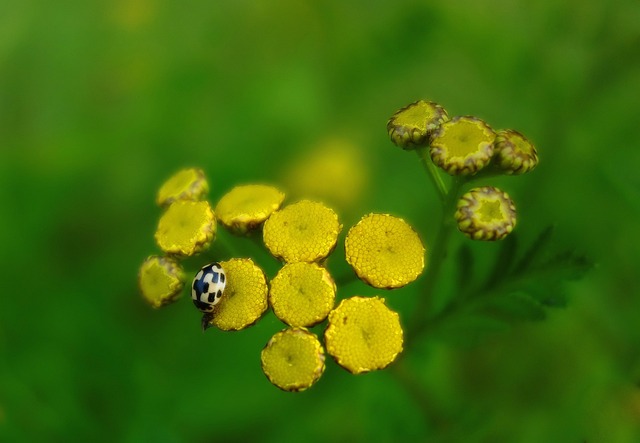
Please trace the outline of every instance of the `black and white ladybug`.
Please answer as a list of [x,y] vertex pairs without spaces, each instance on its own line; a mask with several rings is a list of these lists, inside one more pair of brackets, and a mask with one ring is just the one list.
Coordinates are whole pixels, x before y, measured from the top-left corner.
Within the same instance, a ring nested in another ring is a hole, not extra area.
[[220,301],[223,296],[226,285],[226,275],[221,265],[217,261],[203,266],[198,272],[193,281],[191,294],[194,305],[203,313],[202,325],[204,330],[208,327],[214,307]]

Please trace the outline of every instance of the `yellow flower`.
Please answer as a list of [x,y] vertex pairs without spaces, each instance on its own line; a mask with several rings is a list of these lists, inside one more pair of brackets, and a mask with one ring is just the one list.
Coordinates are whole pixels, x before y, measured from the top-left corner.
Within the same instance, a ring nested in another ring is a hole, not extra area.
[[284,265],[272,281],[269,296],[270,303],[277,317],[290,326],[312,326],[324,320],[334,305],[336,288],[335,283],[326,269],[314,263],[299,262]]
[[279,209],[284,199],[285,195],[277,189],[271,186],[263,185],[245,185],[235,187],[221,198],[216,207],[215,211],[220,222],[231,231],[237,234],[244,234],[254,229],[264,222],[273,212]]
[[156,200],[157,204],[161,206],[167,206],[177,200],[182,200],[199,201],[209,190],[208,184],[203,171],[200,169],[190,168],[181,170],[176,173],[163,184],[159,190]]
[[267,309],[267,296],[268,292],[266,276],[262,270],[250,259],[231,259],[220,263],[226,274],[226,285],[224,294],[219,303],[215,306],[209,323],[223,330],[238,330],[243,329],[255,323]]
[[418,146],[426,145],[431,134],[439,125],[448,120],[447,112],[437,103],[420,100],[397,111],[389,120],[387,124],[387,130],[392,142],[403,149],[413,149]]
[[516,224],[516,211],[514,203],[506,193],[494,187],[483,187],[472,189],[461,197],[457,205],[455,216],[460,231],[473,240],[499,240],[505,237],[513,230]]
[[184,284],[184,274],[182,269],[178,263],[174,260],[166,257],[150,256],[144,261],[139,270],[138,281],[140,290],[145,300],[154,308],[159,308],[174,301],[180,297]]
[[329,314],[328,326],[325,332],[325,342],[328,352],[336,361],[340,365],[352,373],[357,374],[374,370],[383,369],[396,359],[397,355],[403,350],[403,333],[398,314],[387,307],[383,299],[379,297],[368,298],[357,296],[342,301],[337,308]]
[[304,200],[297,203],[289,205],[273,214],[264,224],[263,237],[265,245],[272,255],[289,263],[302,261],[309,262],[317,261],[327,257],[336,245],[338,235],[342,227],[339,222],[337,214],[331,209],[318,202]]
[[538,163],[538,156],[535,146],[521,134],[514,130],[503,130],[498,132],[495,142],[495,157],[499,166],[508,174],[523,174],[535,168]]
[[494,152],[495,132],[484,122],[478,118],[464,116],[466,117],[456,117],[449,121],[442,124],[431,136],[430,155],[434,163],[451,175],[473,175],[488,164]]
[[316,335],[303,328],[294,328],[284,330],[275,334],[261,352],[262,369],[270,382],[282,390],[293,392],[303,391],[313,385],[321,376],[325,367],[325,358],[323,349]]
[[386,214],[370,214],[365,216],[354,226],[349,231],[345,241],[346,259],[361,280],[374,287],[388,289],[401,287],[415,280],[423,271],[425,264],[425,249],[418,235],[409,224],[402,219]]
[[287,185],[294,195],[312,199],[317,199],[338,207],[343,211],[352,208],[367,187],[370,176],[371,167],[370,157],[366,155],[362,147],[342,138],[330,138],[322,141],[310,149],[306,150],[287,167],[284,174]]
[[160,219],[155,236],[157,244],[164,252],[181,256],[190,256],[207,249],[216,236],[216,220],[214,214],[207,201],[195,202],[178,200],[170,205]]

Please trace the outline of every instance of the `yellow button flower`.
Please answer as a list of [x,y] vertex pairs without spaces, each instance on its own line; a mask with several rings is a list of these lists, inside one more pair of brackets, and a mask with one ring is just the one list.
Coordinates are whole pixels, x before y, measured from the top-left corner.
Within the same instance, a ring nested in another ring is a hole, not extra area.
[[455,216],[460,231],[473,240],[499,240],[507,236],[514,228],[516,224],[516,208],[508,194],[494,187],[482,187],[473,189],[463,195],[458,202]]
[[336,361],[340,365],[352,373],[357,374],[374,370],[383,369],[396,359],[397,355],[403,350],[403,333],[398,314],[387,307],[383,299],[379,297],[369,298],[357,296],[342,301],[337,308],[329,314],[328,326],[325,332],[325,342],[328,352]]
[[392,142],[403,149],[413,149],[418,146],[426,145],[431,134],[439,125],[448,120],[447,112],[437,103],[420,100],[397,111],[389,120],[387,124],[387,130]]
[[430,155],[434,163],[451,175],[473,175],[488,164],[494,152],[495,132],[484,122],[478,118],[465,116],[466,117],[456,117],[449,121],[442,124],[431,136]]
[[181,296],[184,285],[184,273],[181,267],[175,260],[166,257],[150,256],[143,263],[140,268],[138,278],[139,287],[143,297],[153,308],[159,308],[174,301]]
[[297,203],[289,205],[273,214],[264,224],[263,237],[265,245],[272,255],[289,263],[302,261],[309,262],[317,261],[327,257],[336,245],[338,235],[342,227],[335,212],[321,203],[304,200]]
[[374,287],[388,289],[401,287],[415,280],[423,271],[425,264],[425,249],[418,235],[409,224],[402,219],[386,214],[370,214],[365,216],[354,226],[349,231],[345,241],[346,259],[361,280]]
[[336,286],[328,271],[324,268],[314,263],[299,262],[284,265],[271,282],[269,296],[270,303],[277,317],[290,326],[312,326],[324,320],[334,305]]
[[236,186],[221,198],[216,207],[215,211],[220,222],[231,231],[237,234],[244,234],[260,225],[275,211],[279,209],[285,197],[285,194],[270,185],[250,185]]
[[164,252],[181,256],[191,256],[208,248],[215,237],[216,231],[216,220],[212,209],[207,201],[195,202],[178,200],[170,205],[160,219],[155,236],[157,244]]
[[295,195],[310,199],[316,199],[338,207],[342,210],[347,210],[353,207],[367,188],[371,173],[370,158],[363,147],[341,138],[329,138],[306,150],[302,151],[286,169],[284,176],[287,186]]
[[261,356],[262,369],[270,382],[282,390],[293,392],[303,391],[313,385],[321,376],[325,367],[325,358],[323,349],[316,335],[302,328],[295,328],[284,330],[275,334],[262,351]]
[[498,165],[508,174],[523,174],[535,168],[538,163],[538,155],[535,146],[521,134],[514,130],[503,130],[498,132],[495,142],[495,157]]
[[264,272],[250,259],[231,259],[220,263],[226,274],[226,285],[223,296],[219,303],[215,305],[210,321],[210,324],[224,330],[241,330],[255,323],[267,309],[267,297],[268,293],[267,282]]
[[159,190],[156,200],[157,204],[161,206],[167,206],[177,200],[182,200],[199,201],[208,192],[209,188],[204,172],[200,169],[192,168],[187,168],[179,171],[166,181]]

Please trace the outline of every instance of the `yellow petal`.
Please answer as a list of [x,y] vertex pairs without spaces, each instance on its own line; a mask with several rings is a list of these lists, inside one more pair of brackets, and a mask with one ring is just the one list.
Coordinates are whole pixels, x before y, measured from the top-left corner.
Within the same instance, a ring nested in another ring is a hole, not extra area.
[[398,314],[387,307],[383,299],[379,297],[368,298],[356,296],[342,301],[337,308],[329,314],[328,326],[325,332],[325,342],[328,352],[342,367],[355,374],[384,368],[394,361],[399,353],[403,351],[403,333]]
[[463,195],[458,202],[455,216],[460,231],[473,240],[483,240],[488,241],[499,240],[507,236],[516,226],[516,207],[506,192],[494,187],[482,187],[473,189]]
[[329,255],[336,245],[338,235],[342,227],[335,212],[321,203],[304,200],[297,203],[289,205],[273,214],[266,222],[263,229],[263,237],[265,245],[272,255],[287,262],[297,262],[301,261],[312,262],[323,259]]
[[494,152],[495,132],[483,121],[474,117],[463,116],[465,117],[456,117],[449,121],[442,124],[434,133],[431,138],[430,153],[433,162],[451,175],[473,175],[488,164]]
[[216,220],[214,214],[207,201],[195,202],[178,200],[170,205],[160,219],[155,236],[157,244],[164,252],[181,256],[191,256],[208,248],[215,237],[216,231]]
[[261,353],[261,359],[263,371],[271,383],[283,390],[296,392],[305,390],[315,383],[321,376],[325,368],[324,359],[324,352],[318,339],[315,335],[302,328],[284,330],[275,334],[270,340]]
[[387,124],[387,130],[392,142],[403,149],[413,149],[418,146],[427,145],[429,137],[439,125],[448,120],[447,112],[437,103],[420,100],[397,111],[389,120]]
[[231,231],[237,234],[243,234],[258,227],[275,211],[280,208],[285,196],[281,191],[270,185],[250,185],[236,186],[229,192],[222,197],[218,203],[215,211],[220,222]]
[[250,259],[235,259],[219,262],[226,274],[226,285],[223,296],[218,304],[214,308],[210,323],[222,330],[240,330],[252,325],[263,315],[267,308],[267,297],[268,291],[266,277],[263,271]]
[[326,269],[314,263],[299,262],[285,265],[271,282],[269,296],[270,303],[277,317],[290,326],[312,326],[324,320],[334,305],[336,288],[335,283]]
[[374,287],[388,289],[401,287],[415,280],[423,271],[425,264],[425,249],[418,235],[411,226],[401,219],[387,214],[370,214],[365,216],[354,226],[349,230],[345,242],[346,259],[361,280]]
[[138,278],[139,287],[143,297],[153,308],[159,308],[174,301],[181,296],[184,285],[184,274],[182,269],[176,261],[167,257],[149,256],[143,263],[140,268]]
[[207,181],[204,172],[200,169],[191,168],[178,171],[161,186],[156,199],[157,204],[161,206],[167,206],[177,200],[183,200],[198,201],[202,199],[209,189]]

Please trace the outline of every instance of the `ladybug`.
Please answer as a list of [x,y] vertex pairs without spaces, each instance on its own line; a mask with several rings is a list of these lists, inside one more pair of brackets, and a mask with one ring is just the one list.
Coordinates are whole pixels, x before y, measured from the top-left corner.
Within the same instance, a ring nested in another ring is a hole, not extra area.
[[214,306],[220,301],[223,296],[226,285],[226,274],[219,262],[213,262],[202,267],[198,272],[193,280],[191,294],[194,305],[203,313],[202,324],[203,330],[207,329],[213,314]]

